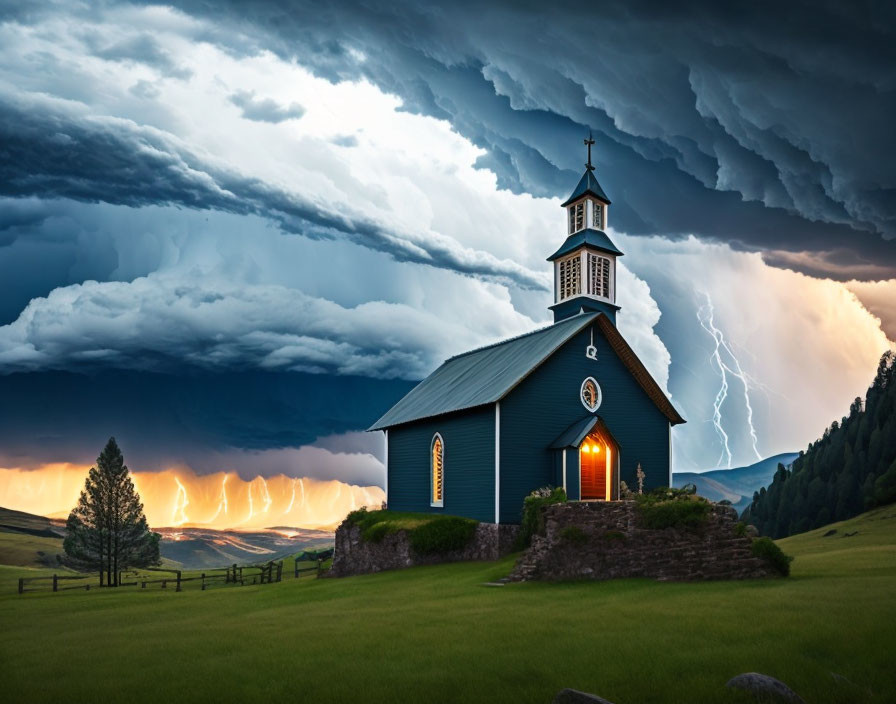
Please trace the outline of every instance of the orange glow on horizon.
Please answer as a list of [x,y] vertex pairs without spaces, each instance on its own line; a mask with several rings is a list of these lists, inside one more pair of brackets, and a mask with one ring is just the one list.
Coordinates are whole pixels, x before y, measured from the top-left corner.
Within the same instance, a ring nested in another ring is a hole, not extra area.
[[[152,528],[181,527],[205,527],[219,529],[255,530],[272,527],[331,529],[340,523],[348,512],[364,506],[378,508],[385,499],[384,491],[376,486],[363,487],[339,481],[289,477],[281,474],[268,478],[257,476],[247,482],[234,472],[220,472],[199,476],[188,468],[149,472],[130,472]],[[17,468],[0,468],[0,506],[54,518],[65,518],[76,504],[90,467],[65,463],[51,463],[32,470]]]

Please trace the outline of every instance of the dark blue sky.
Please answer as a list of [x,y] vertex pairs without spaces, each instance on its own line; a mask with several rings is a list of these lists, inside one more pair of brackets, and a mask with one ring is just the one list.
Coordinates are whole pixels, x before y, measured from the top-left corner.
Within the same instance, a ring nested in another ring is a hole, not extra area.
[[[561,203],[582,173],[582,137],[593,130],[598,178],[611,197],[609,230],[625,254],[619,284],[622,331],[690,422],[675,432],[676,469],[704,469],[800,448],[819,434],[870,383],[878,355],[896,338],[896,28],[893,8],[884,4],[607,2],[587,9],[579,3],[411,3],[183,2],[167,5],[103,2],[84,7],[38,2],[0,7],[0,467],[91,460],[110,433],[125,439],[132,467],[152,470],[178,461],[209,472],[232,451],[253,450],[265,472],[264,451],[314,444],[378,453],[381,439],[356,433],[449,355],[548,323],[550,271],[544,259],[565,236]],[[348,464],[318,470],[360,482]]]

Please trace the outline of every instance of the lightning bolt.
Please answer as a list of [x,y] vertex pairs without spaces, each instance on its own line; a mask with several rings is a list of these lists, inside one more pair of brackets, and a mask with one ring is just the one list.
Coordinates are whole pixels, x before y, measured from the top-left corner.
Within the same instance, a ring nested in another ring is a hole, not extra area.
[[[178,526],[187,522],[188,520],[185,510],[189,504],[186,489],[179,479],[175,475],[175,481],[178,487],[175,497],[175,501],[172,516],[172,526]],[[180,517],[177,516],[179,512]]]
[[288,506],[284,514],[289,514],[292,510],[295,501],[296,495],[296,485],[297,479],[293,478],[292,483],[292,487],[291,498]]
[[249,512],[246,521],[251,520],[254,515],[253,495],[253,483],[250,482],[247,487],[248,491],[248,508]]
[[[729,444],[729,437],[722,425],[722,406],[728,397],[729,386],[728,373],[738,379],[743,387],[745,405],[752,449],[757,459],[763,459],[758,450],[758,438],[753,421],[753,410],[750,398],[750,388],[749,377],[743,369],[737,357],[719,329],[714,325],[714,308],[709,294],[703,291],[707,303],[698,309],[697,316],[701,326],[713,339],[715,347],[710,357],[711,364],[717,366],[721,377],[721,384],[714,400],[712,421],[723,446],[718,463],[721,464],[723,456],[727,458],[727,467],[731,467],[732,455]],[[733,364],[727,364],[723,359],[723,351]]]
[[226,491],[227,474],[225,472],[222,482],[220,499],[217,511],[211,519],[210,523],[216,520],[223,510],[224,514],[227,515],[228,509],[228,501]]
[[262,511],[266,513],[268,512],[273,502],[269,492],[266,480],[262,477],[259,476],[258,479],[260,479],[262,484],[263,490],[263,499],[265,503],[264,507]]

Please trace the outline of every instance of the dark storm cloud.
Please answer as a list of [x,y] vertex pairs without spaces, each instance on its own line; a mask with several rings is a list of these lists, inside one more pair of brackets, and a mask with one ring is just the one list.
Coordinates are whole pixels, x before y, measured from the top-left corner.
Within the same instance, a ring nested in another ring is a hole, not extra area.
[[[337,451],[367,451],[367,446],[356,441],[347,446],[332,441],[333,434],[362,430],[411,388],[410,382],[296,373],[234,372],[225,376],[186,369],[165,374],[110,370],[88,375],[66,372],[43,372],[0,376],[0,466],[28,466],[61,460],[92,463],[97,449],[112,434],[128,449],[129,466],[150,471],[185,461],[199,473],[222,469],[208,462],[209,447],[261,450],[303,446],[323,437],[322,445]],[[110,389],[114,389],[115,402],[110,403]]]
[[[433,233],[400,233],[365,216],[331,210],[296,193],[286,191],[257,179],[215,166],[167,132],[122,119],[89,117],[69,112],[53,101],[34,103],[0,99],[0,195],[15,197],[62,198],[131,206],[176,205],[200,209],[213,209],[236,214],[255,214],[274,219],[284,231],[316,238],[345,237],[358,244],[387,253],[397,260],[427,264],[469,275],[486,276],[531,288],[543,288],[543,281],[534,273],[512,261],[500,260],[485,252],[464,248],[456,240]],[[13,234],[7,234],[3,241],[9,241]]]
[[192,76],[192,72],[178,65],[150,34],[142,34],[108,44],[95,35],[88,35],[85,39],[95,56],[112,61],[139,63],[155,69],[165,76],[182,79],[186,79]]
[[[503,187],[535,194],[563,196],[582,168],[573,149],[587,125],[596,131],[599,173],[614,202],[613,223],[632,234],[695,234],[752,250],[768,249],[811,254],[792,267],[840,278],[894,266],[896,227],[896,175],[890,154],[896,153],[896,53],[896,6],[829,3],[651,3],[609,2],[586,12],[581,4],[457,3],[441,8],[410,3],[376,4],[344,2],[325,5],[277,0],[209,5],[195,0],[174,3],[187,12],[240,28],[238,50],[263,47],[299,61],[332,80],[356,78],[359,73],[404,99],[406,109],[450,120],[453,127],[490,153],[479,164],[495,170]],[[847,248],[859,265],[841,270],[839,251]]]
[[232,103],[241,109],[243,118],[250,120],[273,123],[278,123],[291,119],[299,119],[304,115],[305,109],[297,103],[292,103],[286,107],[269,98],[257,98],[253,91],[239,91],[228,98]]

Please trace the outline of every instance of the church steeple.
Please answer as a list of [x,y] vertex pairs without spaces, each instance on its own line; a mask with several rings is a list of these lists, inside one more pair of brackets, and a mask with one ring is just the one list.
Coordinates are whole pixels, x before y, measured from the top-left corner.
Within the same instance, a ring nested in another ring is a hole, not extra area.
[[555,278],[553,313],[556,322],[579,313],[581,309],[603,312],[615,325],[616,303],[616,258],[623,254],[612,242],[604,230],[607,225],[607,212],[611,202],[597,180],[591,160],[591,147],[595,143],[590,133],[584,143],[587,148],[587,160],[584,173],[572,194],[562,205],[567,211],[567,237],[563,245],[547,260],[554,262]]

